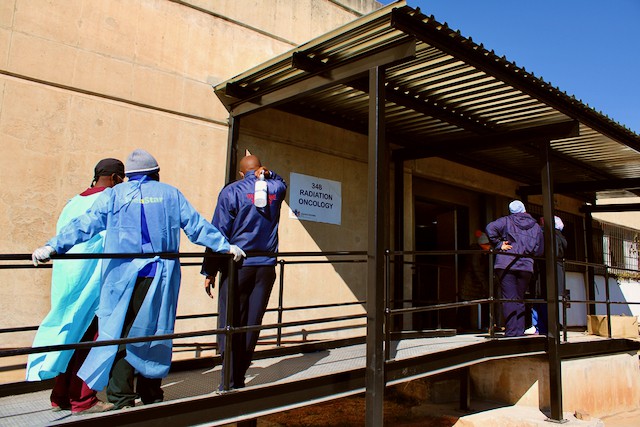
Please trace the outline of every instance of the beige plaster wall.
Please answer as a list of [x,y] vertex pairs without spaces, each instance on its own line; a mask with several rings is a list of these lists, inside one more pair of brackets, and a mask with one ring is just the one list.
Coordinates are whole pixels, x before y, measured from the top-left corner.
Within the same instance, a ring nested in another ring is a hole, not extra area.
[[357,17],[375,10],[381,6],[377,2],[368,0],[263,0],[189,0],[188,3],[201,7],[271,34],[284,40],[291,42],[293,47],[332,30]]
[[[366,136],[332,127],[274,110],[268,110],[242,119],[238,150],[241,155],[247,149],[261,158],[264,164],[278,172],[288,181],[290,172],[294,172],[342,182],[342,225],[335,225],[293,220],[289,216],[288,198],[284,208],[280,231],[281,251],[320,251],[347,250],[362,251],[367,249],[367,140]],[[404,171],[405,247],[410,251],[414,246],[414,199],[419,197],[469,208],[469,243],[475,242],[474,229],[487,226],[481,219],[484,215],[482,195],[496,196],[496,207],[490,207],[500,215],[506,213],[508,196],[515,197],[517,182],[439,159],[406,162]],[[293,283],[296,290],[285,292],[287,304],[302,305],[363,300],[366,294],[366,271],[363,266],[352,268],[347,273],[346,268],[337,269],[333,266],[287,266],[286,283]],[[405,266],[404,294],[408,299],[412,292],[412,266]],[[291,320],[306,319],[311,313],[297,312],[289,314]],[[389,196],[389,210],[393,217],[393,192]],[[567,199],[562,207],[574,210],[571,199]],[[277,293],[273,292],[270,306],[276,306]],[[345,313],[342,309],[321,312],[335,314]],[[411,316],[405,316],[404,324],[410,328]],[[355,331],[343,331],[341,336],[346,336]],[[412,256],[406,256],[406,261],[412,261]],[[350,312],[362,312],[362,307]]]
[[[601,212],[603,213],[592,213],[593,218],[611,223],[617,224],[631,228],[640,229],[640,215],[636,212],[615,212],[607,213]],[[630,198],[617,198],[599,199],[597,202],[598,205],[619,204],[640,203],[640,198],[636,197],[632,197]]]
[[[294,220],[288,203],[293,194],[289,191],[281,212],[280,233],[280,252],[310,252],[343,250],[350,251],[363,251],[367,249],[367,232],[366,215],[367,193],[366,137],[357,134],[273,110],[269,110],[243,119],[238,148],[241,155],[247,149],[261,158],[263,165],[275,171],[289,183],[292,172],[340,182],[342,194],[341,225]],[[335,264],[291,265],[285,267],[286,287],[284,294],[285,307],[361,301],[365,299],[366,263],[355,264]],[[285,315],[284,321],[304,320],[314,317],[326,317],[365,313],[363,306],[359,305],[325,309],[313,311],[303,310],[292,311]],[[364,319],[351,321],[291,328],[284,330],[289,333],[352,325],[364,324]],[[348,330],[332,331],[332,337],[345,337],[363,334],[363,330]],[[300,258],[283,256],[286,261],[318,260],[327,258],[307,257]],[[278,294],[275,290],[271,296],[270,306],[276,307]],[[275,315],[266,315],[265,322],[275,322]],[[309,338],[323,338],[327,334],[315,333]]]
[[[600,417],[635,410],[640,406],[640,371],[637,354],[622,353],[614,355],[562,361],[562,381],[563,411],[568,412],[581,411],[595,417]],[[515,358],[493,361],[474,366],[470,370],[474,393],[478,398],[514,405],[530,406],[547,410],[550,406],[549,400],[548,363],[544,357],[532,357],[528,358]]]
[[[292,48],[293,44],[315,37],[380,6],[373,0],[314,1],[282,0],[242,1],[100,0],[3,0],[0,4],[0,145],[4,152],[0,159],[0,253],[29,253],[53,235],[55,222],[65,202],[90,184],[95,163],[103,157],[125,158],[130,151],[141,146],[155,155],[161,165],[161,179],[180,188],[195,207],[209,219],[213,212],[216,197],[226,177],[227,113],[210,87]],[[49,309],[49,269],[0,270],[0,328],[38,324]],[[197,267],[184,267],[179,314],[213,312],[216,303],[205,296]],[[33,332],[0,336],[0,348],[31,345]],[[211,329],[212,320],[202,320],[190,323],[178,321],[177,330]],[[182,251],[201,251],[190,243],[183,243]],[[3,359],[0,365],[20,362]]]
[[[201,213],[210,218],[226,176],[227,114],[210,87],[357,17],[357,11],[369,12],[380,5],[371,0],[190,0],[178,2],[167,0],[6,0],[0,2],[0,143],[5,152],[0,158],[0,253],[29,253],[53,235],[57,217],[67,199],[88,187],[95,163],[102,157],[125,157],[133,148],[142,147],[153,153],[160,163],[162,180],[177,186]],[[342,182],[342,225],[302,222],[289,218],[288,199],[282,211],[280,251],[366,250],[367,137],[275,112],[266,112],[244,119],[239,152],[249,149],[288,181],[291,171]],[[287,306],[359,301],[365,298],[366,267],[363,263],[330,266],[287,266],[284,300]],[[49,269],[0,270],[0,328],[38,324],[49,309]],[[508,196],[515,194],[516,183],[437,159],[406,164],[405,195],[413,195],[412,175],[473,190]],[[198,267],[184,267],[178,314],[195,314],[215,311],[216,301],[205,296]],[[0,347],[30,346],[32,332],[0,336]],[[405,196],[407,248],[413,245],[413,199]],[[178,321],[176,331],[212,329],[213,321]],[[364,313],[360,304],[313,313],[326,316]],[[308,318],[310,312],[296,311],[286,315],[285,322]],[[334,337],[346,337],[363,331],[345,330],[331,332]],[[361,324],[364,320],[325,325],[333,327]],[[184,241],[182,251],[202,250]],[[275,316],[267,315],[265,323],[275,322]],[[405,288],[411,288],[411,277],[408,273]],[[213,342],[214,337],[198,339],[199,342]],[[300,333],[300,327],[285,331]],[[271,307],[278,295],[273,291]]]
[[[484,194],[493,195],[506,200],[519,198],[516,192],[521,183],[507,178],[501,177],[463,165],[457,164],[441,158],[429,158],[412,161],[412,168],[414,175],[428,178],[435,181],[444,182],[458,186],[458,187],[480,192]],[[555,208],[562,211],[578,214],[582,203],[578,200],[561,195],[555,195]],[[497,216],[508,213],[507,204],[497,206]],[[542,196],[530,196],[528,201],[542,206]]]

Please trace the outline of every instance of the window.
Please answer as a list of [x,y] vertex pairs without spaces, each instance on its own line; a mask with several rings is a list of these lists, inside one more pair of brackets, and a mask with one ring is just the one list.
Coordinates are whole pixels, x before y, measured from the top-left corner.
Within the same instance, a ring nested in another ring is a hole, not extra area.
[[640,231],[633,229],[601,221],[594,221],[594,228],[601,228],[601,234],[594,233],[594,242],[601,235],[602,248],[601,255],[602,262],[613,269],[613,273],[620,274],[629,270],[638,270],[639,265],[638,256],[640,237]]

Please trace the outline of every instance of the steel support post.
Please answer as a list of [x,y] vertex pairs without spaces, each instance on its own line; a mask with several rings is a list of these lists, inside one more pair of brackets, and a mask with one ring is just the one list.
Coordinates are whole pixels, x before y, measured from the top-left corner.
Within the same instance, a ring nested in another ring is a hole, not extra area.
[[236,180],[237,174],[237,145],[239,137],[239,132],[240,118],[230,114],[228,121],[229,121],[228,145],[227,154],[227,184]]
[[384,68],[374,67],[369,70],[369,123],[368,146],[368,222],[367,291],[366,295],[367,319],[365,393],[366,414],[365,421],[368,427],[383,425],[383,404],[385,383],[384,358],[384,266],[386,235],[388,228],[388,217],[385,213],[389,185],[388,181],[389,163],[385,139],[385,125]]
[[[585,246],[587,261],[589,263],[594,263],[595,261],[593,227],[593,218],[591,212],[586,212],[584,217],[585,239]],[[593,266],[590,265],[586,268],[587,290],[586,300],[589,301],[595,300],[595,271]],[[587,304],[587,314],[596,315],[596,305],[592,304]]]
[[[404,160],[396,160],[394,166],[394,204],[395,208],[394,215],[394,251],[404,251],[404,217],[405,213],[404,206]],[[393,281],[392,292],[394,303],[391,308],[403,308],[404,292],[404,255],[398,255],[394,257],[393,268]],[[392,316],[390,328],[395,331],[403,331],[403,316]]]
[[554,201],[552,173],[549,155],[549,141],[540,142],[541,164],[541,176],[544,225],[544,240],[545,268],[547,287],[548,323],[548,355],[551,415],[548,421],[561,423],[567,421],[563,419],[562,388],[562,376],[560,350],[559,311],[558,298],[558,283],[556,261],[554,221]]

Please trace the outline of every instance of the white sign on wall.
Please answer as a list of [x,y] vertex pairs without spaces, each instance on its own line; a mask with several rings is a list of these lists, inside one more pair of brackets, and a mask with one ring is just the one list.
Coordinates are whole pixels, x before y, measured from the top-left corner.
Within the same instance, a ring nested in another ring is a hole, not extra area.
[[295,219],[327,223],[341,225],[341,183],[336,181],[319,178],[291,172],[290,177],[289,193],[290,217]]

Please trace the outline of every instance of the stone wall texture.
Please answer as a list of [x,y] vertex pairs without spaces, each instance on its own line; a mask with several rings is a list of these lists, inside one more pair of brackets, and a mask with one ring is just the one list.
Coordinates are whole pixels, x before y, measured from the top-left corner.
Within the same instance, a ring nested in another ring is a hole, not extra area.
[[[215,95],[212,86],[382,6],[374,0],[3,0],[0,4],[0,168],[0,253],[29,253],[53,236],[56,220],[66,201],[89,186],[96,161],[109,156],[124,159],[134,148],[144,148],[156,157],[161,167],[161,180],[176,186],[205,217],[211,218],[218,192],[225,185],[227,156],[228,114]],[[38,325],[49,309],[49,268],[0,271],[0,328]],[[184,267],[179,314],[197,314],[215,311],[216,303],[204,295],[198,267]],[[0,335],[0,348],[30,346],[32,332]],[[177,323],[177,331],[212,329],[212,319]],[[285,160],[269,149],[256,150],[266,164],[282,164]],[[202,251],[184,239],[181,251]],[[20,364],[22,358],[0,360],[1,366]],[[283,247],[293,248],[288,231],[283,240]]]

